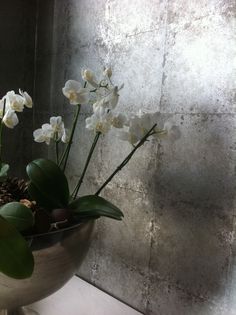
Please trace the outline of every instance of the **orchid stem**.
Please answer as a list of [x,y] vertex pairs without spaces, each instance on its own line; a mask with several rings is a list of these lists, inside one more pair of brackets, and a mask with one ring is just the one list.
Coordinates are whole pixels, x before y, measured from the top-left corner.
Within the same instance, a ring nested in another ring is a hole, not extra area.
[[80,111],[81,106],[82,105],[78,104],[74,119],[72,128],[69,140],[65,150],[60,160],[59,165],[61,167],[64,162],[63,171],[64,172],[66,167],[70,151],[73,139],[74,134],[78,119]]
[[97,143],[99,138],[101,134],[100,132],[97,132],[95,136],[94,140],[89,152],[84,168],[80,178],[77,185],[76,186],[72,194],[73,199],[75,199],[77,195],[81,185],[83,182],[84,177],[86,172],[92,156]]
[[[62,169],[64,173],[66,168],[66,167],[70,151],[73,140],[73,138],[74,134],[78,119],[81,107],[81,104],[78,104],[77,106],[77,110],[75,114],[75,116],[73,122],[72,128],[69,140],[67,145],[60,160],[59,165],[60,166],[62,166],[63,161],[64,163],[64,165]],[[87,83],[86,81],[84,84],[84,88],[86,87]]]
[[59,163],[59,142],[57,139],[55,142],[56,156],[56,162],[58,166]]
[[129,161],[132,157],[138,148],[142,146],[145,142],[149,136],[153,135],[155,132],[154,130],[157,125],[156,123],[144,136],[127,156],[122,162],[108,178],[104,183],[98,190],[95,194],[95,195],[99,195],[104,188],[113,178]]

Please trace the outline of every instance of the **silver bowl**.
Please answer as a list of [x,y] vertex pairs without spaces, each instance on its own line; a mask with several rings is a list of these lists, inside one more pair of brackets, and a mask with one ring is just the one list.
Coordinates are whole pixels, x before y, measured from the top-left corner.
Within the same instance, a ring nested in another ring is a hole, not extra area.
[[92,237],[94,226],[94,221],[88,221],[65,229],[45,234],[37,235],[27,238],[32,249],[35,262],[34,272],[29,279],[20,280],[16,280],[0,273],[0,315],[12,315],[25,314],[21,307],[33,303],[46,297],[58,290],[75,274],[75,272],[82,262],[89,248]]

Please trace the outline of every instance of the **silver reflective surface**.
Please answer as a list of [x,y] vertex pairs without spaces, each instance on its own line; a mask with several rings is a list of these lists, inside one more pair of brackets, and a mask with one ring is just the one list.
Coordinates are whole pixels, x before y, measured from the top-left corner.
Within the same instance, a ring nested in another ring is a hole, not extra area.
[[[30,240],[35,262],[35,266],[33,274],[30,279],[18,280],[10,278],[0,273],[0,311],[0,315],[5,314],[19,314],[12,310],[14,310],[21,306],[27,305],[44,298],[56,291],[60,288],[74,275],[75,271],[82,262],[89,248],[92,237],[94,225],[94,221],[88,221],[69,229],[60,231],[46,235],[41,235],[34,237]],[[2,310],[9,309],[9,312]]]

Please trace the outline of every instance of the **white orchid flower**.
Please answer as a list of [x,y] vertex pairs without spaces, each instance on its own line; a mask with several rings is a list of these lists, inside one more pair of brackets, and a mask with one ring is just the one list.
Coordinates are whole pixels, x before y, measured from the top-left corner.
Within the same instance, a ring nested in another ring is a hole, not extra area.
[[94,113],[99,107],[101,107],[109,109],[113,109],[115,108],[117,104],[119,99],[118,88],[116,85],[114,88],[112,88],[110,92],[102,98],[93,104],[93,109]]
[[122,131],[124,130],[120,131],[118,134],[118,137],[120,140],[127,141],[132,144],[134,145],[134,144],[138,142],[138,139],[135,134],[131,134],[130,132],[126,131]]
[[65,84],[65,85],[62,89],[62,91],[65,97],[67,97],[69,100],[71,105],[85,104],[88,103],[89,99],[89,90],[81,86],[80,82],[73,80],[68,80]]
[[34,140],[36,142],[41,143],[45,142],[48,146],[49,145],[52,138],[53,138],[54,132],[52,126],[49,124],[44,124],[41,126],[43,127],[38,129],[33,132]]
[[2,120],[3,122],[6,126],[6,127],[11,128],[11,129],[15,127],[19,122],[18,118],[14,110],[13,110],[9,108],[6,112]]
[[153,114],[139,112],[138,115],[132,116],[128,122],[129,123],[125,122],[126,125],[128,125],[128,129],[126,132],[125,130],[119,133],[119,135],[118,135],[121,140],[128,141],[132,144],[134,145],[144,137],[150,129],[154,126],[155,122],[153,120]]
[[25,100],[22,96],[17,94],[13,91],[9,91],[4,97],[5,100],[6,98],[6,106],[7,108],[11,108],[13,111],[22,112],[24,108]]
[[63,135],[65,130],[63,120],[62,122],[62,117],[60,116],[54,117],[54,116],[50,118],[50,124],[53,130],[54,136],[58,137],[57,138],[57,139],[61,139]]
[[123,128],[127,121],[127,117],[124,115],[120,113],[117,114],[112,117],[111,123],[113,127],[121,129],[119,128]]
[[100,108],[105,106],[103,106],[104,102],[103,99],[99,99],[101,100],[97,100],[93,105],[93,112],[94,112]]
[[117,104],[119,99],[118,88],[116,85],[111,91],[111,93],[105,97],[105,102],[107,102],[110,109],[114,109],[115,108]]
[[49,145],[51,140],[58,141],[60,140],[65,143],[68,142],[68,136],[64,126],[64,123],[61,116],[54,116],[50,118],[50,124],[47,123],[42,125],[42,127],[34,131],[33,135],[35,141],[40,143],[44,142]]
[[112,115],[110,111],[106,109],[101,107],[96,110],[92,116],[86,119],[86,128],[90,130],[94,130],[96,132],[100,132],[103,134],[105,134],[111,129]]
[[67,129],[64,129],[63,136],[62,134],[61,141],[64,143],[68,143],[69,142],[69,138],[68,131]]
[[33,104],[33,102],[31,96],[25,91],[21,91],[23,90],[19,89],[19,93],[24,99],[24,105],[28,108],[32,108]]
[[103,72],[103,74],[105,77],[108,76],[106,77],[111,78],[112,74],[112,70],[109,66],[108,68],[105,68]]
[[82,69],[81,71],[81,75],[84,81],[86,81],[94,87],[96,88],[98,87],[98,83],[97,83],[93,72],[89,69]]

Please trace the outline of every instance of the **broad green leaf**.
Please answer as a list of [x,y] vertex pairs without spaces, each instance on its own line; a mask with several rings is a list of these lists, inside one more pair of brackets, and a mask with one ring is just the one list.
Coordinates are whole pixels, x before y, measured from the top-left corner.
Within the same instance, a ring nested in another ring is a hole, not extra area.
[[0,181],[2,181],[6,179],[9,168],[9,165],[5,163],[0,163]]
[[104,216],[118,220],[122,220],[123,214],[120,209],[105,199],[99,196],[95,195],[89,195],[79,198],[74,201],[69,205],[70,209],[72,209],[78,219],[79,217],[84,218],[89,218],[99,216]]
[[34,217],[31,210],[24,205],[18,202],[12,202],[6,204],[0,208],[0,215],[10,223],[19,231],[23,231],[33,226],[34,222]]
[[20,233],[8,222],[0,216],[0,271],[10,277],[17,279],[22,279],[27,278],[31,276],[34,268],[34,259],[31,251],[26,241]]
[[49,160],[43,159],[37,159],[28,164],[27,169],[27,173],[31,181],[29,188],[29,192],[32,198],[40,205],[45,207],[49,209],[66,207],[68,205],[69,197],[69,192],[68,183],[66,178],[64,174],[57,164]]

